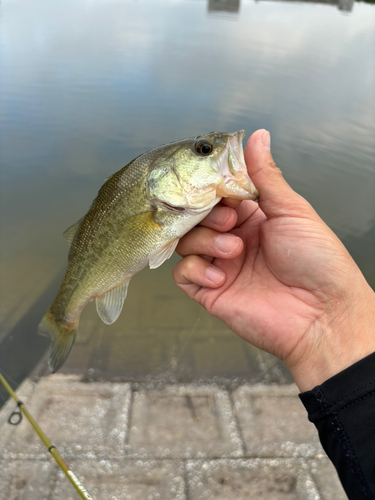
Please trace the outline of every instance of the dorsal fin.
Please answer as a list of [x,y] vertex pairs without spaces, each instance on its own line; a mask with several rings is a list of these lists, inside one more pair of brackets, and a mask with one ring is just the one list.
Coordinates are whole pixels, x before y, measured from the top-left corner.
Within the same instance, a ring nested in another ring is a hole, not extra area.
[[63,235],[66,239],[70,245],[71,245],[75,235],[82,220],[81,218],[80,220],[68,228],[63,234]]
[[121,312],[123,305],[123,303],[126,297],[129,283],[130,279],[128,281],[104,294],[96,298],[96,305],[97,311],[100,317],[104,323],[108,324],[112,324],[117,319]]
[[117,172],[115,172],[115,173],[111,175],[106,178],[105,177],[105,181],[108,181],[109,180],[117,174]]

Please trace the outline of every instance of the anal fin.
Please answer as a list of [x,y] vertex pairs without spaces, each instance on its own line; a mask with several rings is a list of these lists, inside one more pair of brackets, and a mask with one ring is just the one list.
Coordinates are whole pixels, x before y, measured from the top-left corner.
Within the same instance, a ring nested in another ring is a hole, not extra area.
[[107,324],[111,324],[116,321],[120,314],[127,294],[128,287],[130,280],[117,287],[96,298],[96,308],[99,315],[103,322]]

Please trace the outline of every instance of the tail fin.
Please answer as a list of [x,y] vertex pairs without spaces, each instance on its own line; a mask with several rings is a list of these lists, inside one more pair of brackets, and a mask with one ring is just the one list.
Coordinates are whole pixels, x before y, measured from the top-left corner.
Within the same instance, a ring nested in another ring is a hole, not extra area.
[[59,321],[58,322],[50,309],[48,309],[38,327],[38,334],[49,337],[54,342],[48,361],[48,366],[52,373],[54,373],[60,369],[66,360],[74,343],[76,337],[77,329],[71,328]]

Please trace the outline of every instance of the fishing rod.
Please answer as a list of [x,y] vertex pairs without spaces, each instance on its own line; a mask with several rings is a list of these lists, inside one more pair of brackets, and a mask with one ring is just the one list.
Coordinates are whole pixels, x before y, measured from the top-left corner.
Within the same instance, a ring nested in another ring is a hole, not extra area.
[[[0,380],[5,388],[13,399],[16,401],[18,407],[26,417],[38,435],[58,464],[70,481],[83,500],[93,500],[88,492],[62,458],[53,444],[49,440],[25,406],[23,402],[19,399],[6,380],[0,372]],[[22,413],[13,412],[9,418],[9,423],[16,425],[20,423],[22,419]],[[11,420],[13,415],[19,414],[19,420],[16,422]]]

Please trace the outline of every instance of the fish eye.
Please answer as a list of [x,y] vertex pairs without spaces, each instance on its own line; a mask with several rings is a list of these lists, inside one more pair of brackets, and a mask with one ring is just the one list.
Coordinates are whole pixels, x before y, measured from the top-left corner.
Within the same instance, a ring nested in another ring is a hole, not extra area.
[[206,140],[200,140],[195,144],[195,148],[196,152],[203,156],[208,156],[213,150],[213,145],[209,142]]

